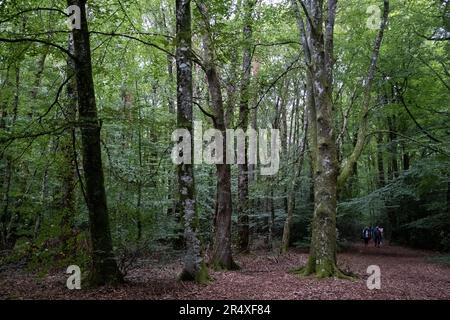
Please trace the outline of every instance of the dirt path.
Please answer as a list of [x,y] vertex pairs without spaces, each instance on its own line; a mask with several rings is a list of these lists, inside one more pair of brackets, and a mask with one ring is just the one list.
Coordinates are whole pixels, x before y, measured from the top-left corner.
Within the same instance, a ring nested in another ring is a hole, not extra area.
[[[354,281],[331,279],[318,280],[312,277],[300,278],[288,272],[306,262],[307,254],[293,251],[281,257],[271,256],[264,252],[236,257],[242,270],[229,272],[212,272],[214,281],[208,285],[198,285],[190,283],[180,283],[175,280],[181,268],[180,262],[155,266],[155,261],[141,261],[140,265],[127,276],[128,283],[118,288],[104,288],[97,290],[68,291],[65,287],[66,276],[62,273],[41,279],[19,272],[0,272],[0,299],[69,299],[73,298],[82,299],[450,299],[450,267],[429,262],[426,258],[430,253],[395,246],[378,248],[356,245],[350,251],[340,254],[338,258],[341,268],[350,270],[359,277]],[[381,290],[368,290],[366,284],[367,275],[366,270],[369,265],[378,265],[381,270]]]

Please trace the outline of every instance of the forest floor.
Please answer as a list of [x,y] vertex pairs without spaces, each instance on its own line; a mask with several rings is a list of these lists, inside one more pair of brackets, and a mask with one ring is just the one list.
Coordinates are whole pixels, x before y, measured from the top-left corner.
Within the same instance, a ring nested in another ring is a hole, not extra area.
[[[356,276],[354,281],[335,279],[317,279],[313,277],[298,277],[289,271],[305,264],[308,255],[295,249],[284,255],[280,256],[261,251],[252,254],[235,256],[242,269],[237,271],[211,272],[213,281],[206,285],[179,282],[175,279],[181,270],[181,261],[163,261],[157,257],[141,260],[126,276],[127,283],[117,288],[69,290],[65,286],[67,275],[62,272],[40,277],[30,274],[23,270],[14,270],[8,269],[0,272],[0,299],[291,299],[450,299],[450,266],[434,263],[430,259],[433,253],[394,246],[385,246],[378,248],[356,244],[345,252],[338,255],[339,266],[344,270],[351,270]],[[381,270],[381,290],[369,290],[366,285],[366,279],[370,276],[366,272],[368,265],[378,265]]]

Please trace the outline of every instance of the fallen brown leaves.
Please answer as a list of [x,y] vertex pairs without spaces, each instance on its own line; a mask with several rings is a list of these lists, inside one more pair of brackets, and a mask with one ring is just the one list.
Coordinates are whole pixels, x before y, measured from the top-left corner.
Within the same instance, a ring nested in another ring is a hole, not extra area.
[[[450,299],[450,268],[445,266],[429,262],[426,257],[430,253],[393,246],[387,246],[380,248],[366,247],[357,244],[348,252],[340,254],[338,259],[341,268],[351,270],[358,277],[353,281],[334,279],[317,279],[313,277],[300,278],[289,271],[302,265],[306,262],[307,255],[293,250],[286,254],[275,258],[266,252],[259,252],[235,258],[243,269],[238,271],[222,272],[210,272],[213,280],[209,285],[199,285],[192,283],[181,283],[176,280],[178,274],[181,270],[181,261],[161,264],[143,259],[127,276],[127,283],[117,288],[104,287],[97,289],[68,290],[65,285],[66,277],[64,271],[41,278],[21,271],[8,270],[0,273],[0,299]],[[371,264],[379,265],[381,269],[381,290],[368,290],[366,286],[366,269]]]

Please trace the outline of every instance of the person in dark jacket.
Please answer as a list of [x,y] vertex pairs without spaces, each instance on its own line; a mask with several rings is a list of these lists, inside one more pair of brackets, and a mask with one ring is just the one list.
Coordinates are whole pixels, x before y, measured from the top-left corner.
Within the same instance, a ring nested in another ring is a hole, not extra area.
[[374,239],[375,247],[378,247],[379,249],[381,242],[382,236],[380,228],[377,226],[376,228],[375,226],[374,233]]

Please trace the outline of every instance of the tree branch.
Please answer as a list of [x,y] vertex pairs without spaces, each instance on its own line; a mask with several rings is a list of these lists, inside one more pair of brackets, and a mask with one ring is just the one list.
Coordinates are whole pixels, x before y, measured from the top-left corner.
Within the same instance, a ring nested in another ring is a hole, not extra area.
[[95,34],[109,36],[114,36],[121,37],[137,41],[141,43],[155,48],[163,52],[172,57],[175,57],[175,55],[169,51],[153,43],[145,41],[136,37],[126,34],[111,32],[89,31],[90,34]]
[[29,42],[36,43],[41,43],[58,49],[69,56],[71,59],[76,60],[76,57],[69,51],[63,47],[61,46],[45,40],[40,39],[26,38],[20,38],[12,39],[4,38],[0,38],[0,42],[13,43]]
[[343,162],[337,182],[338,190],[342,188],[345,183],[350,176],[352,172],[353,165],[357,162],[362,152],[365,145],[369,111],[370,111],[370,106],[372,85],[375,74],[378,59],[381,45],[383,38],[384,32],[387,26],[389,11],[389,0],[384,0],[384,8],[383,17],[381,22],[379,31],[375,40],[370,64],[366,80],[364,91],[363,108],[360,120],[356,143],[351,155]]
[[409,116],[420,130],[433,141],[439,143],[443,142],[439,140],[433,136],[421,126],[412,114],[408,107],[407,106],[402,95],[401,96],[400,94],[399,99],[401,103],[404,107]]
[[37,11],[51,11],[60,13],[67,17],[71,16],[64,11],[56,8],[47,8],[39,7],[37,8],[33,8],[24,10],[14,14],[9,17],[5,19],[0,21],[0,24],[7,22],[25,13]]

